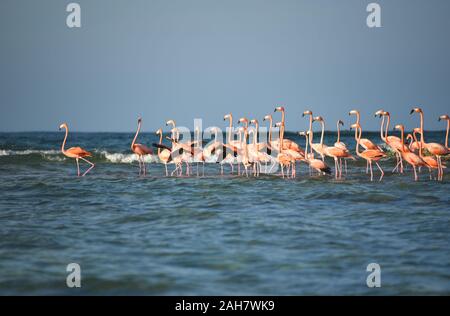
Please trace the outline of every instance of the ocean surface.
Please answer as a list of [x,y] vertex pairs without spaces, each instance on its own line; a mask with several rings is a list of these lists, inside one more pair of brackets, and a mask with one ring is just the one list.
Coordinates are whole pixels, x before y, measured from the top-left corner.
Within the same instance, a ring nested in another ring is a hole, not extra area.
[[[220,177],[220,165],[207,163],[205,177],[165,177],[164,166],[153,159],[148,160],[148,176],[138,176],[138,163],[129,150],[134,133],[69,133],[67,147],[80,146],[93,152],[96,166],[86,177],[76,177],[75,161],[64,157],[60,151],[64,132],[36,132],[32,133],[0,133],[0,294],[41,295],[120,295],[307,295],[311,294],[348,295],[450,295],[450,178],[447,171],[443,182],[429,181],[428,170],[422,170],[419,183],[414,182],[411,167],[402,175],[390,173],[394,165],[393,158],[380,162],[386,173],[382,181],[369,182],[363,160],[348,163],[348,172],[341,181],[332,176],[310,176],[304,163],[297,167],[297,179],[283,179],[277,175],[262,175],[258,178],[230,175],[228,166]],[[66,284],[66,266],[73,262],[81,265],[81,288],[68,288]],[[381,288],[367,288],[368,263],[378,263],[381,267]],[[158,140],[155,134],[142,133],[137,141],[150,145]],[[444,142],[445,132],[428,132],[427,141]],[[343,132],[342,140],[354,151],[353,133]],[[335,143],[336,133],[326,132],[325,144]],[[286,132],[286,137],[304,144],[304,138]],[[365,137],[381,143],[378,133],[364,133]]]

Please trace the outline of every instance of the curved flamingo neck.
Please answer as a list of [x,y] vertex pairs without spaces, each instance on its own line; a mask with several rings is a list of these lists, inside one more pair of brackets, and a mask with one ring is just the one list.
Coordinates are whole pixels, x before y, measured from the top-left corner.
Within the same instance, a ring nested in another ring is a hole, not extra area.
[[355,129],[355,133],[356,147],[355,149],[358,156],[360,155],[360,154],[359,148],[361,135],[362,133],[360,128],[359,138],[358,135],[358,131],[359,127],[356,127]]
[[424,126],[424,119],[423,114],[424,113],[420,112],[420,123],[421,137],[421,141],[422,145],[425,144],[424,137],[424,129],[423,124]]
[[272,125],[273,121],[271,117],[269,119],[269,145],[271,144],[272,138]]
[[401,139],[403,153],[404,152],[408,151],[406,150],[406,146],[404,142],[404,128],[401,128]]
[[68,135],[68,127],[66,126],[64,126],[65,130],[65,135],[61,148],[62,153],[65,153],[65,146]]
[[229,120],[230,120],[229,122],[228,143],[231,144],[232,142],[232,135],[231,135],[233,130],[232,125],[232,116],[230,113],[229,117],[230,115]]
[[450,119],[447,119],[447,129],[446,134],[445,147],[448,148],[448,141],[449,135],[450,123]]
[[324,121],[321,121],[322,129],[321,134],[321,138],[320,145],[322,148],[323,144],[324,134],[325,125]]
[[385,140],[387,143],[388,135],[388,131],[390,123],[390,116],[391,115],[387,114],[387,119],[385,131]]
[[141,126],[141,122],[138,122],[138,127],[134,138],[131,145],[131,149],[133,149],[138,135],[140,131]]
[[[162,140],[163,136],[161,131],[160,135],[159,144],[163,145],[162,144]],[[158,147],[158,156],[160,154],[161,150],[162,149]]]
[[306,133],[305,135],[305,157],[308,161],[308,143],[309,143],[308,139],[308,135]]
[[313,118],[311,113],[309,123],[309,142],[311,146],[310,147],[310,151],[311,155],[313,152],[312,147],[313,141],[312,143],[313,137],[313,133],[312,126]]
[[340,143],[340,125],[338,120],[337,125],[337,141],[335,142]]
[[356,113],[356,115],[357,119],[356,124],[360,124],[360,114],[358,110]]
[[383,134],[383,129],[385,120],[385,116],[383,114],[382,117],[380,131],[380,136],[383,141],[386,141],[386,139]]

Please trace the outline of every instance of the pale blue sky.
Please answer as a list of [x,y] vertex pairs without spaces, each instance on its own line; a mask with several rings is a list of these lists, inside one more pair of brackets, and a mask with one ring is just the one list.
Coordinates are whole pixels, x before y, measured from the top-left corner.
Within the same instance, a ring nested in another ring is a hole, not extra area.
[[20,0],[0,0],[0,131],[56,130],[61,121],[67,121],[74,131],[131,131],[135,129],[137,115],[143,115],[145,131],[154,131],[172,117],[179,125],[192,126],[194,117],[204,118],[204,125],[224,126],[223,115],[232,111],[236,120],[243,115],[260,119],[278,104],[285,105],[287,112],[287,130],[302,130],[308,125],[300,114],[307,108],[324,117],[330,129],[334,129],[336,120],[340,118],[349,123],[348,111],[353,108],[361,108],[363,128],[376,130],[380,120],[373,118],[373,112],[381,107],[392,112],[394,122],[402,122],[409,128],[417,124],[417,118],[411,118],[409,111],[413,105],[421,105],[425,110],[426,129],[443,129],[445,124],[436,122],[439,115],[450,112],[450,47],[448,38],[450,29],[450,0],[413,0],[377,1],[382,7],[382,29],[369,29],[366,25],[366,5],[372,1],[354,0],[140,0],[78,0],[82,10],[82,28],[70,30],[65,23],[67,14],[64,7],[71,1],[53,0],[28,1]]

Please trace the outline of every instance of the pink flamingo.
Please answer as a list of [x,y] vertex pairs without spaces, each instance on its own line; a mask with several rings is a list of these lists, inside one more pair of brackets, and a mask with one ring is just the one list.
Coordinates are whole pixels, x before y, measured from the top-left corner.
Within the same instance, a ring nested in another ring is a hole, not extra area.
[[79,159],[83,160],[84,161],[89,164],[90,164],[90,167],[81,175],[84,176],[96,165],[88,160],[84,158],[87,157],[92,157],[91,153],[87,151],[80,147],[72,147],[66,150],[64,149],[68,135],[68,127],[67,123],[62,123],[59,128],[60,130],[64,128],[65,130],[65,135],[61,148],[62,153],[67,157],[76,159],[77,169],[77,175],[80,176]]
[[149,155],[153,155],[153,151],[151,149],[144,145],[137,143],[136,144],[136,140],[140,131],[142,119],[139,116],[138,121],[138,125],[136,133],[131,145],[131,150],[138,156],[139,168],[139,173],[140,175],[143,169],[143,175],[147,174],[146,173],[146,169],[145,165],[144,156]]
[[402,156],[403,159],[413,167],[414,173],[414,177],[415,181],[418,181],[418,177],[416,169],[416,167],[427,166],[427,164],[423,161],[421,157],[410,151],[409,150],[406,146],[404,142],[404,126],[400,124],[395,126],[395,129],[397,129],[401,131],[401,140],[403,147],[401,151],[400,152]]
[[440,144],[436,143],[426,143],[424,139],[424,117],[423,110],[420,108],[416,107],[411,110],[410,114],[417,113],[421,114],[420,115],[420,122],[421,138],[420,143],[421,141],[421,146],[426,149],[431,154],[435,156],[438,163],[438,180],[443,180],[443,172],[444,174],[443,167],[441,157],[448,154],[450,150],[446,147]]

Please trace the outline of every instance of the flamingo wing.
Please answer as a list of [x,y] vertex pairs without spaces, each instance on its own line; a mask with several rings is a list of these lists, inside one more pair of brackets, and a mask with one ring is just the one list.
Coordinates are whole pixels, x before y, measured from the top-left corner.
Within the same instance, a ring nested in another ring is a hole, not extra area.
[[68,149],[67,148],[66,153],[67,153],[78,156],[79,157],[89,157],[93,155],[89,152],[80,147],[72,147]]

